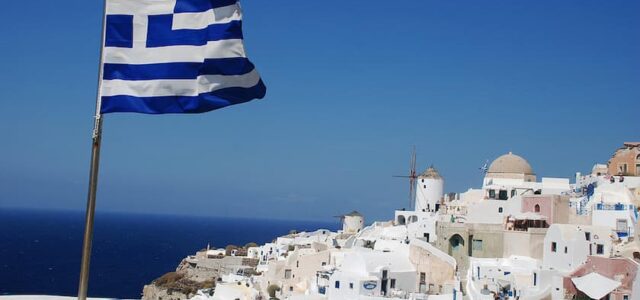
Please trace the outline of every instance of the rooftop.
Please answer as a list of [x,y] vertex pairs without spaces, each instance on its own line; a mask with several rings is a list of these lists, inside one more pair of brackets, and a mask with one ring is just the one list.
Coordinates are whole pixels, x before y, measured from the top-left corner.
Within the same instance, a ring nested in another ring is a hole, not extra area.
[[487,173],[510,173],[530,175],[534,175],[532,168],[527,160],[526,160],[520,156],[516,155],[511,152],[508,153],[499,157],[495,160],[490,165]]

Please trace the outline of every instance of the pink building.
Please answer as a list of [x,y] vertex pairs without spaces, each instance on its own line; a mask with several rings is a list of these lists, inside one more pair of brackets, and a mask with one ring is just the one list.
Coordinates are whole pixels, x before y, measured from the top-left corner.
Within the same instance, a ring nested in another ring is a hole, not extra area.
[[559,223],[566,224],[570,223],[569,220],[570,209],[569,204],[569,197],[558,195],[529,195],[524,197],[523,195],[521,211],[524,213],[531,212],[539,214],[546,217],[547,223],[550,224]]
[[[563,278],[563,286],[565,290],[565,295],[573,296],[579,299],[590,294],[597,293],[606,293],[604,296],[596,299],[621,300],[632,300],[632,289],[638,269],[639,264],[633,260],[628,258],[608,258],[604,257],[590,256],[585,263],[570,275]],[[590,282],[587,282],[584,286],[580,286],[580,278],[591,278]],[[614,283],[607,289],[602,290],[608,283]]]

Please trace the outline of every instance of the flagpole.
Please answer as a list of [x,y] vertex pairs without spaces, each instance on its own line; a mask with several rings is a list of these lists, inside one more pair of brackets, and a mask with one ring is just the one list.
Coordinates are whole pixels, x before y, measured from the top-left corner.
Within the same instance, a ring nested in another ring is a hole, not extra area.
[[96,98],[96,109],[94,119],[94,126],[92,134],[92,144],[87,202],[85,221],[85,227],[83,239],[82,256],[78,293],[78,300],[86,300],[87,295],[93,234],[93,228],[95,212],[97,188],[98,179],[103,120],[101,113],[101,89],[103,73],[103,49],[105,37],[106,0],[103,0],[102,23],[102,27],[99,64],[98,80]]

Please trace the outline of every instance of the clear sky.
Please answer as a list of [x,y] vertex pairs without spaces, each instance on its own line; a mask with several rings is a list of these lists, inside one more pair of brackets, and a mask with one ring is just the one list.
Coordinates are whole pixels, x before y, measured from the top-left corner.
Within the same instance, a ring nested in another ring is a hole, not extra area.
[[[390,176],[407,173],[411,145],[417,145],[419,172],[433,163],[445,177],[447,191],[462,191],[482,184],[478,166],[510,150],[528,159],[539,176],[571,177],[575,171],[588,171],[594,163],[605,162],[623,141],[640,140],[640,1],[284,1],[244,0],[244,30],[248,54],[258,68],[268,88],[266,99],[198,115],[175,115],[109,114],[105,119],[98,211],[112,211],[330,220],[331,216],[357,209],[370,219],[392,218],[393,210],[407,205],[407,181]],[[0,22],[0,208],[16,207],[83,210],[85,206],[92,122],[95,100],[101,13],[100,0],[37,0],[4,2]]]

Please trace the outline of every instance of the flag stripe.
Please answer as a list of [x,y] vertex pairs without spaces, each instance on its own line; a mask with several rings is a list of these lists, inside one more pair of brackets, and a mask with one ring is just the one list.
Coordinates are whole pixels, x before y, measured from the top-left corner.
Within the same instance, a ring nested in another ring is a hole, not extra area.
[[174,8],[176,4],[176,0],[138,0],[134,1],[130,0],[106,0],[106,8],[107,14],[124,14],[133,15],[134,13],[138,15],[147,15],[168,14],[174,12]]
[[212,24],[202,29],[185,29],[173,30],[172,25],[173,15],[154,15],[148,17],[147,47],[160,47],[178,45],[194,45],[198,46],[207,44],[210,41],[233,39],[242,39],[242,21],[232,21],[228,23],[220,24]]
[[174,13],[193,12],[201,12],[206,11],[210,9],[219,7],[228,6],[236,3],[238,0],[218,0],[214,1],[208,0],[176,0],[175,8],[174,9]]
[[176,95],[177,96],[196,96],[202,93],[230,87],[242,87],[246,88],[254,86],[260,81],[260,76],[255,69],[248,73],[241,75],[201,75],[194,79],[183,80],[179,79],[143,80],[138,80],[134,81],[117,79],[109,80],[103,80],[102,85],[102,96],[129,95],[139,97],[164,96]]
[[123,112],[135,112],[151,114],[178,113],[198,113],[205,112],[235,104],[243,103],[255,99],[260,99],[264,97],[266,89],[261,80],[257,85],[247,88],[233,87],[200,94],[196,96],[174,96],[152,97],[136,97],[125,95],[102,97],[101,108],[102,113]]
[[235,5],[226,6],[213,9],[204,12],[186,13],[179,13],[174,15],[172,26],[172,30],[183,29],[202,29],[207,27],[211,24],[219,24],[228,23],[231,21],[236,21],[241,20],[242,16],[240,8],[236,3]]
[[103,79],[108,80],[116,79],[127,80],[144,80],[167,79],[195,79],[200,75],[242,75],[250,72],[256,67],[246,58],[225,58],[221,59],[205,59],[204,63],[190,62],[183,62],[135,65],[129,64],[104,64]]
[[212,41],[202,46],[172,46],[153,48],[124,48],[104,47],[104,63],[110,63],[133,64],[144,64],[174,62],[202,62],[203,58],[221,58],[246,57],[243,41],[239,39],[234,39],[230,40]]

